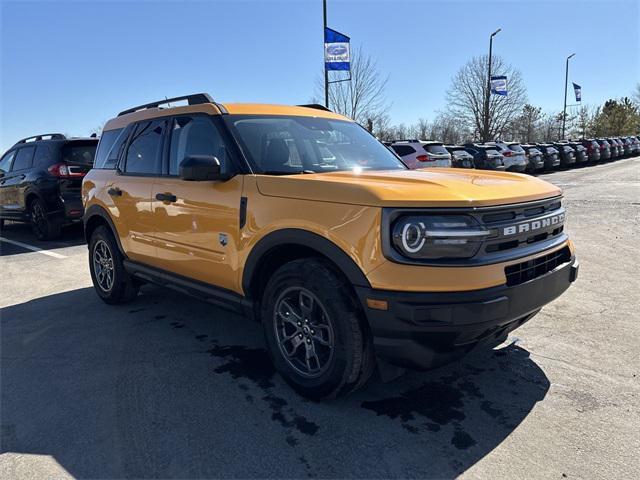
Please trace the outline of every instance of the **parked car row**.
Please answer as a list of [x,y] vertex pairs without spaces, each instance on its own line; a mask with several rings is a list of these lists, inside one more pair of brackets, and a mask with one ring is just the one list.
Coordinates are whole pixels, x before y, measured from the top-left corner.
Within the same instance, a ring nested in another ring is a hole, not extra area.
[[445,145],[441,142],[412,139],[408,140],[400,140],[384,143],[390,148],[412,169],[436,167],[473,168],[491,170],[533,173],[560,167],[564,168],[604,160],[608,160],[640,154],[640,136],[571,140],[548,143],[521,144],[516,142],[504,142],[500,141],[481,143],[467,143],[463,145]]

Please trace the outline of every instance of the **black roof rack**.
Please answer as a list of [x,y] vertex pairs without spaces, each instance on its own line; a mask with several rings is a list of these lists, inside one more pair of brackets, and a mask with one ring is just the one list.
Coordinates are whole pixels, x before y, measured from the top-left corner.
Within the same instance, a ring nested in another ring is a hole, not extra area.
[[44,139],[43,137],[50,137],[49,140],[62,140],[66,139],[66,135],[59,133],[48,133],[27,137],[20,140],[15,143],[14,146],[19,144],[26,143],[30,140],[35,141],[40,141]]
[[[118,114],[119,117],[134,112],[151,108],[156,108],[162,105],[187,99],[188,105],[194,105],[208,103],[216,104],[209,94],[205,93],[198,93],[184,96],[171,98],[149,103],[131,108],[123,111]],[[222,106],[221,111],[226,111]]]
[[331,112],[331,110],[325,106],[320,104],[314,104],[301,104],[296,106],[301,107],[316,109],[320,110],[327,111]]

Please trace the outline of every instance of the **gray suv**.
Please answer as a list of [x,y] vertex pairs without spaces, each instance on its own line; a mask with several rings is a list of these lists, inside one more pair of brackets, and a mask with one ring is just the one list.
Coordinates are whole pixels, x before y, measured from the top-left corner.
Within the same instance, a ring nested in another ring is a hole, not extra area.
[[503,161],[507,171],[524,172],[526,169],[528,164],[525,152],[519,144],[515,143],[508,143],[497,141],[499,142],[487,142],[487,145],[494,146],[504,157]]

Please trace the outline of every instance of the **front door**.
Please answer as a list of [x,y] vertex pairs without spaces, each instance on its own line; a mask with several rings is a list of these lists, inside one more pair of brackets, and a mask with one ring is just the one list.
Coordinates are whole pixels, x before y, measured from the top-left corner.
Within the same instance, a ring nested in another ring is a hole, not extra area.
[[239,214],[243,183],[243,175],[237,175],[226,181],[184,181],[179,176],[179,165],[187,156],[200,155],[215,156],[221,160],[223,169],[233,168],[225,160],[225,149],[222,137],[210,116],[181,116],[173,119],[167,137],[169,142],[166,175],[155,180],[152,193],[153,235],[158,249],[158,256],[163,268],[173,273],[232,290],[238,290],[238,261],[237,250],[239,231]]

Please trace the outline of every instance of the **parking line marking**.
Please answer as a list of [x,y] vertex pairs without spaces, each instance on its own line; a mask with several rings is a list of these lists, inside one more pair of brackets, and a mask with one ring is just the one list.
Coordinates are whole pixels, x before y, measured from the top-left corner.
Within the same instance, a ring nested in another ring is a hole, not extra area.
[[54,252],[44,250],[34,246],[17,241],[8,239],[0,236],[0,241],[30,250],[34,252],[40,253],[44,255],[50,256],[54,258],[63,259],[67,258],[67,256]]

